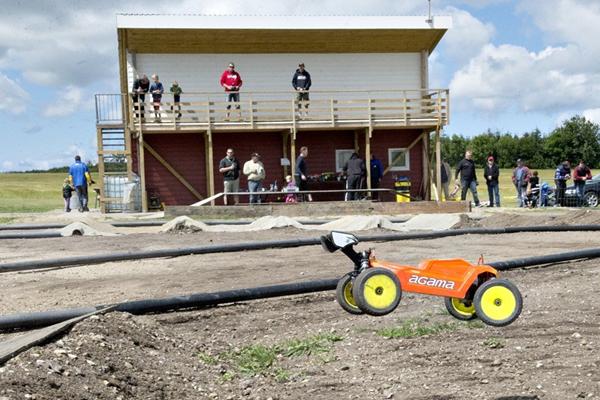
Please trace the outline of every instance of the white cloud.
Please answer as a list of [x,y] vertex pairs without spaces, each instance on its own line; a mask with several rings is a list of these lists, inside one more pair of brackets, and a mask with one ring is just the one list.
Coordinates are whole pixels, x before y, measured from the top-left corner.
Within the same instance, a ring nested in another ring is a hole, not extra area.
[[2,89],[2,94],[0,97],[0,111],[4,111],[13,114],[18,114],[24,112],[27,104],[30,98],[29,94],[19,86],[20,85],[0,72],[0,86]]
[[75,113],[81,105],[83,96],[82,91],[80,88],[73,86],[68,86],[63,90],[59,91],[57,98],[50,104],[46,106],[42,114],[47,117],[62,117]]
[[452,7],[446,9],[447,13],[451,15],[453,20],[453,27],[447,31],[442,41],[445,50],[444,55],[451,57],[456,61],[467,61],[479,53],[484,46],[490,42],[495,31],[494,26],[490,23],[485,23],[476,18],[468,12]]
[[536,111],[555,112],[566,109],[574,109],[592,106],[595,100],[591,94],[600,91],[600,74],[591,72],[585,73],[571,70],[573,56],[579,52],[574,47],[550,47],[537,53],[528,51],[525,47],[509,45],[494,46],[490,44],[484,47],[480,54],[471,60],[469,64],[456,72],[450,84],[450,88],[454,99],[458,100],[458,104],[468,108],[473,107],[481,110],[498,112],[513,109],[520,111]]
[[597,124],[600,124],[600,108],[594,108],[592,109],[587,109],[582,112],[582,114],[586,119],[591,121]]

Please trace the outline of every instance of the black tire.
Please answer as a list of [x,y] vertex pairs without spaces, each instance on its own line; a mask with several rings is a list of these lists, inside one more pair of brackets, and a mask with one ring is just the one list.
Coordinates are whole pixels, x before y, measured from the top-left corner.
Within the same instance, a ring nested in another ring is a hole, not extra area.
[[597,207],[599,203],[599,194],[593,191],[588,191],[584,196],[584,200],[586,204],[590,207]]
[[480,320],[486,324],[499,327],[509,325],[517,319],[521,312],[523,303],[521,294],[517,287],[512,283],[504,279],[491,279],[482,284],[475,293],[473,302],[477,316]]
[[350,273],[343,276],[338,282],[336,289],[336,296],[338,304],[346,311],[352,314],[359,315],[364,313],[357,305],[352,292],[354,282],[355,278],[352,273]]
[[447,297],[444,300],[445,306],[450,315],[459,320],[466,321],[472,320],[478,318],[472,301],[464,299],[460,299]]
[[402,292],[400,282],[394,273],[389,270],[382,268],[368,268],[360,273],[354,282],[353,292],[353,296],[359,308],[367,314],[375,316],[380,316],[385,315],[393,311],[398,305],[400,301]]

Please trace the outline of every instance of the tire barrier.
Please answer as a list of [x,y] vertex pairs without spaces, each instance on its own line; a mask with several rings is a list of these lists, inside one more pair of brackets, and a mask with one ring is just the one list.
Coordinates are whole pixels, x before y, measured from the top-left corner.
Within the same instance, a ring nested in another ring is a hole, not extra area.
[[[257,250],[289,248],[316,245],[320,245],[320,238],[308,238],[306,239],[292,239],[276,241],[272,241],[237,243],[222,245],[213,245],[173,249],[165,249],[149,251],[136,251],[122,252],[100,255],[70,257],[32,261],[5,263],[0,264],[0,273],[82,265],[90,265],[108,262],[183,256],[197,254],[206,254]],[[362,242],[379,242],[424,239],[433,239],[471,234],[504,234],[530,232],[558,232],[581,231],[600,231],[600,225],[567,225],[563,226],[539,226],[496,228],[477,228],[455,229],[433,232],[401,234],[396,233],[390,234],[364,235],[356,237]]]
[[[208,293],[202,293],[166,298],[129,301],[112,305],[114,311],[128,312],[132,314],[143,314],[212,306],[229,303],[318,292],[323,291],[329,291],[335,289],[338,279],[320,280],[232,290]],[[93,312],[108,307],[100,305],[92,307],[86,307],[20,314],[14,314],[0,317],[0,331],[33,329],[50,325]]]

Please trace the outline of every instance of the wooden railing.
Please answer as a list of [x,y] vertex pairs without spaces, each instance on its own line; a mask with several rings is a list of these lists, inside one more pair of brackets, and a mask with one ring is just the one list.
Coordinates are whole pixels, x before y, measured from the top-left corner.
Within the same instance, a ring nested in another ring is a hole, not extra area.
[[[158,111],[155,112],[151,94],[146,94],[144,103],[138,96],[137,102],[132,95],[117,95],[123,100],[127,99],[129,113],[128,122],[132,130],[141,129],[145,130],[230,129],[275,129],[299,127],[311,128],[400,127],[404,126],[417,127],[443,126],[449,124],[449,93],[447,89],[424,90],[346,91],[310,91],[310,101],[298,101],[296,92],[240,92],[240,102],[227,102],[226,93],[182,93],[182,102],[174,103],[172,94],[164,93]],[[111,96],[98,94],[96,100],[97,112],[102,109],[100,96]],[[102,121],[102,115],[98,115],[98,119]]]

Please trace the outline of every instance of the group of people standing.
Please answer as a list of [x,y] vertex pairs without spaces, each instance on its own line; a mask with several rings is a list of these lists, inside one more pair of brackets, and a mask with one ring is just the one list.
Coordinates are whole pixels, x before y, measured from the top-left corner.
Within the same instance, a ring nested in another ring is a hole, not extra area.
[[[143,74],[134,81],[133,86],[132,98],[134,105],[134,109],[137,117],[145,118],[145,106],[144,108],[145,97],[147,93],[151,93],[154,113],[154,122],[161,122],[160,109],[161,102],[164,91],[164,87],[156,73],[151,76],[152,82],[148,79],[147,75]],[[241,119],[240,94],[240,90],[243,84],[243,81],[239,72],[235,70],[235,64],[231,61],[226,69],[222,72],[219,82],[226,94],[227,109],[225,120],[229,120],[233,103],[239,119]],[[292,78],[292,87],[297,93],[298,110],[297,113],[298,118],[302,118],[308,116],[309,99],[309,92],[312,82],[310,74],[305,68],[304,63],[300,63]],[[176,119],[181,118],[181,94],[184,92],[178,82],[174,81],[169,91],[173,95],[174,103],[171,107],[171,111],[177,110],[177,114]]]
[[[241,172],[247,177],[249,197],[249,203],[253,204],[260,203],[260,194],[262,187],[262,183],[266,176],[266,172],[259,153],[253,152],[250,159],[244,163],[242,167],[235,155],[234,148],[228,148],[225,157],[219,162],[219,172],[223,174],[224,186],[224,204],[227,205],[231,203],[227,193],[236,193],[240,192],[239,180]],[[297,159],[295,168],[294,177],[290,175],[286,176],[287,185],[283,189],[291,194],[286,195],[286,202],[294,202],[298,199],[305,199],[312,202],[311,194],[304,196],[297,196],[294,192],[307,190],[308,175],[306,159],[308,155],[308,147],[303,146]],[[234,205],[239,204],[239,194],[233,194]]]
[[[518,159],[512,173],[512,182],[515,187],[518,207],[525,207],[532,206],[529,198],[534,190],[539,190],[540,186],[538,171],[531,171],[525,164],[524,160]],[[466,200],[467,192],[471,192],[476,207],[481,205],[477,190],[478,183],[475,164],[473,160],[471,151],[466,151],[465,156],[457,165],[455,173],[455,189],[461,188],[461,200]],[[483,171],[488,191],[489,207],[500,207],[499,179],[500,171],[494,157],[489,155]],[[554,179],[556,187],[556,205],[565,205],[565,193],[567,182],[571,177],[571,170],[569,161],[565,161],[556,168]],[[573,172],[572,176],[577,193],[577,206],[584,206],[584,200],[585,182],[592,178],[591,171],[582,159]],[[445,194],[447,199],[449,198],[448,189],[448,166],[445,162],[441,174]]]

